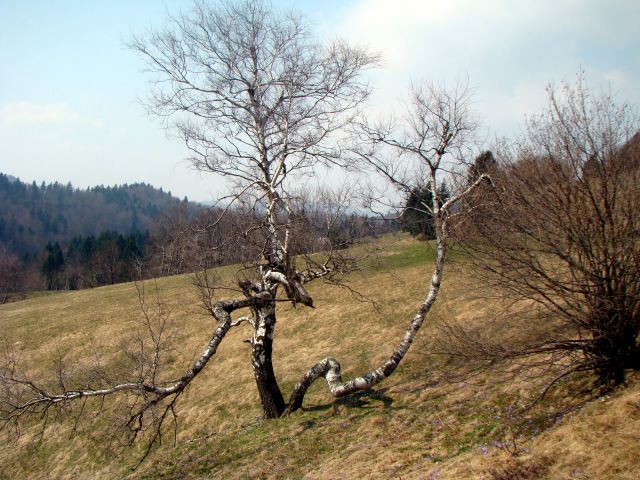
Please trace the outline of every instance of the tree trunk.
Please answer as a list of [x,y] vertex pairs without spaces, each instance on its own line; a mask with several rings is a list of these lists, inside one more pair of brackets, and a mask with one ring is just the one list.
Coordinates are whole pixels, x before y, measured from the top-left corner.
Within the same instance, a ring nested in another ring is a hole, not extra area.
[[590,359],[599,378],[599,383],[606,387],[619,385],[625,382],[625,369],[640,370],[640,350],[637,339],[638,334],[637,329],[632,326],[614,331],[612,325],[623,323],[617,317],[617,313],[613,313],[602,322],[607,327],[599,329],[593,340],[584,351],[585,355]]
[[265,418],[279,418],[285,410],[285,403],[274,373],[272,360],[273,338],[276,321],[275,302],[269,301],[265,305],[256,308],[256,322],[253,339],[252,350],[252,366]]

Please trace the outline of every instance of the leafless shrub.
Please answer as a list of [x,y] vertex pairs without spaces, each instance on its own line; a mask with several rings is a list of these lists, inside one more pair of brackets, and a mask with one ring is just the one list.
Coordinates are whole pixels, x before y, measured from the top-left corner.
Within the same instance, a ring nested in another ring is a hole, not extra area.
[[[595,372],[601,385],[610,386],[624,382],[626,369],[640,369],[638,337],[640,330],[640,188],[640,141],[637,117],[627,105],[619,105],[608,95],[595,95],[580,78],[575,85],[564,85],[559,89],[549,87],[548,110],[529,119],[527,137],[514,144],[504,143],[497,152],[498,164],[492,175],[493,187],[476,191],[458,234],[471,258],[480,281],[488,295],[505,298],[527,315],[538,312],[539,319],[548,329],[548,335],[541,339],[532,339],[525,345],[494,349],[481,340],[472,351],[489,358],[547,359],[547,364],[559,367],[556,380],[581,371]],[[450,329],[451,336],[470,342],[463,335]]]

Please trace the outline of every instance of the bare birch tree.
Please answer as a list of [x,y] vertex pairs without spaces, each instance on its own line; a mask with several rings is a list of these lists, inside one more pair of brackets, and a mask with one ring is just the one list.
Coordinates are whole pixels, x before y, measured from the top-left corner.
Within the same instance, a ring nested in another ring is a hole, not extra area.
[[[378,174],[403,198],[417,188],[427,188],[431,193],[431,203],[418,205],[415,209],[424,214],[432,216],[436,247],[436,261],[425,299],[410,323],[400,343],[383,364],[368,372],[345,382],[341,378],[342,367],[337,359],[330,357],[325,358],[312,367],[295,386],[287,410],[292,411],[300,407],[308,387],[319,378],[324,378],[332,395],[339,397],[370,389],[393,373],[405,356],[439,294],[445,267],[450,220],[459,214],[454,212],[460,201],[482,184],[491,181],[487,174],[481,175],[454,194],[443,199],[443,189],[439,188],[440,182],[445,174],[463,163],[478,123],[470,107],[471,92],[467,86],[460,84],[451,89],[428,83],[412,86],[405,114],[399,121],[392,120],[375,124],[365,123],[361,124],[358,147],[352,150],[356,166],[366,168]],[[381,203],[385,207],[403,207],[384,196],[372,196],[369,201]],[[360,148],[361,142],[371,146],[367,151]]]
[[[252,365],[265,416],[271,418],[281,416],[285,403],[273,371],[272,354],[278,292],[283,291],[288,301],[312,307],[314,303],[303,285],[313,279],[333,274],[341,268],[330,255],[323,264],[298,269],[293,258],[293,227],[298,214],[292,180],[311,174],[319,164],[331,164],[340,157],[335,137],[354,117],[369,92],[367,85],[360,78],[362,71],[376,63],[376,57],[340,42],[322,46],[313,39],[305,22],[294,14],[274,12],[261,2],[240,1],[236,3],[224,2],[212,7],[197,2],[193,14],[173,19],[169,28],[133,42],[132,47],[144,56],[151,71],[158,75],[149,107],[152,112],[169,119],[192,153],[195,168],[227,178],[236,188],[229,200],[251,210],[257,221],[247,226],[243,232],[245,239],[259,246],[257,258],[252,259],[257,276],[240,284],[244,297],[239,304],[250,309],[251,315],[242,318],[253,326]],[[217,307],[212,303],[210,312],[220,322]]]

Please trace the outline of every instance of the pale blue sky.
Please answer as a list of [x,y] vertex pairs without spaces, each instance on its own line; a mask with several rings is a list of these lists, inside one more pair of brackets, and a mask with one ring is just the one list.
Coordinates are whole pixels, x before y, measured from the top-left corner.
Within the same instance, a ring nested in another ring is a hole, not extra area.
[[[140,59],[122,44],[132,34],[163,23],[166,13],[190,8],[190,0],[96,0],[72,1],[0,0],[0,171],[21,177],[25,181],[70,181],[78,187],[143,181],[195,200],[207,200],[220,195],[221,182],[190,170],[183,145],[167,137],[161,125],[148,117],[135,99],[145,96],[147,84]],[[409,81],[424,78],[448,83],[467,76],[476,93],[476,104],[489,134],[515,134],[525,114],[538,112],[544,102],[546,82],[572,78],[582,68],[593,86],[613,89],[619,100],[640,104],[640,3],[636,0],[483,0],[393,0],[307,1],[281,0],[273,4],[292,6],[306,14],[317,27],[319,37],[341,37],[383,53],[385,67],[372,75],[374,86],[373,107],[384,112],[399,109]]]

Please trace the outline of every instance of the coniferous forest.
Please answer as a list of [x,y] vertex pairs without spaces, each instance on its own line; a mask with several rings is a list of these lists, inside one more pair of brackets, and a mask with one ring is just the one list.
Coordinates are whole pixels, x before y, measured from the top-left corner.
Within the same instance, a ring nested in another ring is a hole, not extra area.
[[141,276],[140,263],[149,248],[151,236],[163,214],[171,209],[181,208],[188,217],[203,209],[199,204],[175,198],[170,193],[143,183],[115,186],[100,186],[84,189],[75,188],[69,183],[25,183],[15,177],[0,173],[0,271],[1,300],[6,301],[25,291],[45,289],[52,290],[86,288],[132,280]]
[[[180,200],[174,197],[170,193],[143,183],[110,187],[98,186],[82,190],[75,188],[69,183],[65,185],[56,182],[47,184],[25,183],[14,177],[0,173],[0,245],[6,249],[21,256],[25,254],[33,255],[42,251],[47,242],[67,243],[72,239],[79,236],[99,235],[103,232],[114,231],[124,234],[146,231],[152,229],[160,214],[168,208],[179,204]],[[192,203],[193,211],[198,208]]]

